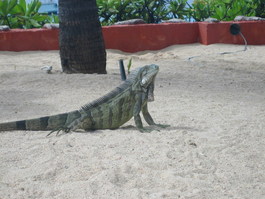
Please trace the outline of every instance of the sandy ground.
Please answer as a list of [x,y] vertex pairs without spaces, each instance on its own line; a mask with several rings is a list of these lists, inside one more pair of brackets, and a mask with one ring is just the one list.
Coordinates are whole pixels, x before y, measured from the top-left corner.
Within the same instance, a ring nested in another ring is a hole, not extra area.
[[[58,51],[38,52],[0,52],[0,122],[22,119],[26,119],[60,113],[77,109],[82,105],[101,96],[117,86],[120,82],[118,60],[123,58],[127,64],[129,58],[133,57],[133,67],[154,63],[161,67],[156,80],[155,101],[148,106],[155,122],[172,125],[169,128],[142,134],[137,131],[132,120],[117,130],[100,130],[93,133],[72,133],[57,137],[55,136],[46,137],[47,132],[31,132],[27,131],[1,132],[0,137],[0,199],[26,198],[47,199],[52,198],[77,199],[105,199],[109,198],[122,199],[150,198],[191,199],[260,199],[265,198],[265,58],[265,46],[249,46],[248,51],[232,54],[220,55],[219,52],[241,50],[244,46],[228,45],[213,45],[207,46],[194,44],[173,46],[160,51],[149,51],[133,54],[129,54],[112,50],[108,51],[107,75],[92,75],[78,74],[68,75],[60,73],[60,63]],[[54,74],[46,74],[40,67],[53,65]],[[188,57],[200,55],[188,61]]]

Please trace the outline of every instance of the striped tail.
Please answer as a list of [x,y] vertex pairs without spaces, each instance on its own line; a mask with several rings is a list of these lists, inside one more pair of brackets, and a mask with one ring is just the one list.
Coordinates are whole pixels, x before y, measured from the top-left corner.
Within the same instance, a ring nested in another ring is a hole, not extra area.
[[20,130],[39,131],[43,131],[54,130],[64,126],[70,123],[76,119],[80,117],[80,115],[79,111],[74,111],[72,112],[49,116],[33,119],[16,121],[12,122],[0,123],[0,131],[9,131]]

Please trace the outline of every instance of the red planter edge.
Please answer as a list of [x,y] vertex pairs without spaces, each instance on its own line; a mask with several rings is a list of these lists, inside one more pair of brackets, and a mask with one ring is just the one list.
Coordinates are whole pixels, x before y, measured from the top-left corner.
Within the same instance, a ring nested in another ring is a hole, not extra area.
[[265,21],[242,21],[238,22],[234,21],[232,22],[228,22],[212,23],[202,22],[198,24],[199,26],[200,42],[205,45],[213,44],[215,43],[236,44],[244,44],[244,40],[243,39],[239,34],[237,35],[232,35],[230,32],[230,28],[231,24],[237,24],[240,26],[240,30],[243,35],[246,39],[248,44],[251,45],[264,45],[265,43]]
[[[250,45],[265,45],[265,21],[244,21],[236,22],[232,21],[230,22],[209,23],[207,22],[179,23],[145,24],[135,25],[120,25],[106,26],[102,27],[103,34],[105,42],[106,49],[117,49],[126,52],[135,52],[147,50],[158,50],[172,45],[181,44],[199,43],[206,45],[217,43],[234,44],[244,44],[243,38],[239,35],[232,35],[229,30],[231,25],[235,23],[240,25],[241,31]],[[13,29],[9,31],[0,31],[0,51],[24,51],[47,50],[59,50],[59,43],[58,39],[59,33],[59,29],[29,29],[25,30],[19,29]]]

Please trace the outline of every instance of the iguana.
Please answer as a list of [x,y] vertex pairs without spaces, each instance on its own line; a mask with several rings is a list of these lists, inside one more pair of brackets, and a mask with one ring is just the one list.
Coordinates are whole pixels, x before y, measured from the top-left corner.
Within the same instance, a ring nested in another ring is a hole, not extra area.
[[4,123],[0,123],[0,131],[25,130],[39,131],[44,130],[44,131],[49,130],[52,132],[57,131],[57,134],[61,130],[65,132],[74,131],[80,129],[86,130],[109,129],[116,129],[134,117],[136,127],[142,132],[148,130],[143,127],[140,115],[141,110],[144,118],[149,125],[157,125],[161,127],[166,127],[155,123],[148,111],[147,105],[147,101],[153,101],[154,99],[153,95],[155,78],[159,70],[159,66],[152,64],[141,67],[131,72],[126,81],[113,90],[102,97],[94,101],[83,106],[78,110],[60,114],[33,119],[10,122]]

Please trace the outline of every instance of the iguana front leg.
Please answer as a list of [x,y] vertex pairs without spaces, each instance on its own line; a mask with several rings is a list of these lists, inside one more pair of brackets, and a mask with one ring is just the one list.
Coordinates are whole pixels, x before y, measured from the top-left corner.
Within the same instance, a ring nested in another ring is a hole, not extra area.
[[153,120],[148,110],[147,103],[143,106],[142,111],[142,113],[146,122],[150,125],[153,125],[163,128],[169,127],[171,125],[156,124]]
[[142,107],[143,100],[142,93],[138,93],[137,95],[136,93],[135,100],[136,102],[134,106],[133,113],[134,119],[136,126],[140,132],[150,132],[150,130],[145,129],[143,126],[141,119],[140,114]]

